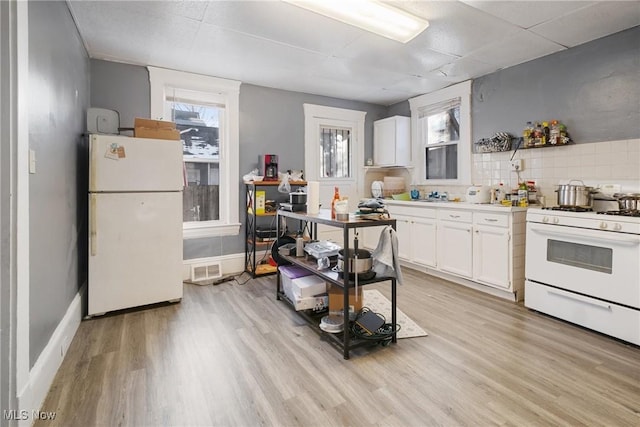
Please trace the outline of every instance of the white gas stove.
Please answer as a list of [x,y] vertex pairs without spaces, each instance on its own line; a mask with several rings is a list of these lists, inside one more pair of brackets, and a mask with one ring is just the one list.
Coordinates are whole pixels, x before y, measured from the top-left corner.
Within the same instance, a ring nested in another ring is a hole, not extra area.
[[527,213],[526,257],[525,268],[525,306],[635,344],[640,346],[640,216],[639,212],[601,212],[566,210],[538,209],[532,208]]

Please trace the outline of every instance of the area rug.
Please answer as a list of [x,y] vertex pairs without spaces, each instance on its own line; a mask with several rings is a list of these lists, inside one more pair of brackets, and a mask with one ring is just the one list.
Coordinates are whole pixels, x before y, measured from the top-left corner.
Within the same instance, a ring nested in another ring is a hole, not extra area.
[[[382,314],[388,322],[391,322],[391,301],[387,299],[384,295],[377,290],[371,290],[363,289],[363,306],[367,307],[371,310],[376,313]],[[402,326],[396,337],[398,338],[409,338],[414,337],[427,336],[427,333],[404,313],[396,307],[397,323]]]

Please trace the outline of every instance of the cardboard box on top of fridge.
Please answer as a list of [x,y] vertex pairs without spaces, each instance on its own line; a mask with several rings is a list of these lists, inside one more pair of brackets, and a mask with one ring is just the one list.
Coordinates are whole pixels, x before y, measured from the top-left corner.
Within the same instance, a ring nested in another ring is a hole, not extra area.
[[180,140],[180,131],[176,129],[176,124],[172,122],[155,120],[142,118],[135,118],[134,123],[134,137],[173,140]]

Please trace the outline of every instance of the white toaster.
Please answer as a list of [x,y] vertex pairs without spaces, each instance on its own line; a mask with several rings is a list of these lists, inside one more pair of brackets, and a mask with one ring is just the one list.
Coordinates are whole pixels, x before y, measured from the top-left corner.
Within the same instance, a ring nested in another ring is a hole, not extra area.
[[472,186],[467,189],[466,194],[466,201],[469,203],[482,204],[486,204],[491,202],[490,197],[491,199],[491,192],[489,186]]

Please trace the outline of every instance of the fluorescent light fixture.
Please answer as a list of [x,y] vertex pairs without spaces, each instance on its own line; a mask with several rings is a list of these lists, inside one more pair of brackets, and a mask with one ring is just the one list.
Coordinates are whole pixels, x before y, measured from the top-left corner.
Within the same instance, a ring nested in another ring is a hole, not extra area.
[[283,1],[342,22],[406,44],[429,26],[428,21],[397,8],[376,0],[283,0]]

